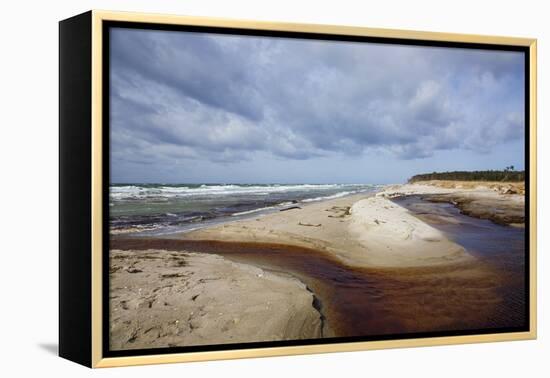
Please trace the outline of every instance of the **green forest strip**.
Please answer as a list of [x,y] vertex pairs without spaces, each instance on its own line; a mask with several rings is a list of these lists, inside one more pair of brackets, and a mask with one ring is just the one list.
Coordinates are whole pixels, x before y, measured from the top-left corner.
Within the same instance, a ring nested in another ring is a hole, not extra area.
[[409,183],[412,183],[420,181],[440,180],[461,181],[483,181],[506,182],[520,182],[525,180],[525,171],[518,171],[504,170],[500,171],[492,170],[487,171],[463,171],[441,172],[437,172],[415,175],[409,179]]

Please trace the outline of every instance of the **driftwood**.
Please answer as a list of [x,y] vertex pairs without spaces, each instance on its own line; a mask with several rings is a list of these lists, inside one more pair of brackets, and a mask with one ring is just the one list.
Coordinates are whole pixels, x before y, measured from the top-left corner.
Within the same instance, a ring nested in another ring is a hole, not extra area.
[[316,224],[304,223],[300,222],[297,224],[303,226],[315,227],[319,227],[323,224],[318,223],[320,224]]
[[286,211],[294,209],[301,209],[301,207],[297,206],[292,206],[287,208],[281,209],[280,208],[281,213],[283,211]]

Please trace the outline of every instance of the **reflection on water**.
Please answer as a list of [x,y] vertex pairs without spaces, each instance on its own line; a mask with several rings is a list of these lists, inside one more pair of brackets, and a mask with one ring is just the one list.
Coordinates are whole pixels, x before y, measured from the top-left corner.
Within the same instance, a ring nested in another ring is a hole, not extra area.
[[473,263],[431,268],[367,269],[348,266],[325,253],[306,248],[273,244],[138,238],[121,239],[115,238],[111,240],[111,248],[126,249],[160,249],[193,251],[218,254],[238,262],[251,263],[264,268],[297,277],[314,292],[318,300],[317,306],[325,317],[324,336],[368,336],[439,331],[453,331],[521,327],[526,319],[523,276],[524,230],[495,225],[490,222],[470,218],[462,215],[451,206],[421,202],[417,197],[398,201],[429,223],[445,232],[454,240],[481,259]]
[[526,320],[525,269],[525,229],[495,224],[492,221],[474,218],[461,214],[459,210],[451,204],[445,203],[434,203],[422,200],[418,195],[398,198],[393,201],[408,209],[420,218],[443,232],[452,240],[463,246],[473,255],[490,266],[501,278],[501,284],[497,289],[504,302],[500,309],[502,317],[508,317],[516,323],[521,324]]

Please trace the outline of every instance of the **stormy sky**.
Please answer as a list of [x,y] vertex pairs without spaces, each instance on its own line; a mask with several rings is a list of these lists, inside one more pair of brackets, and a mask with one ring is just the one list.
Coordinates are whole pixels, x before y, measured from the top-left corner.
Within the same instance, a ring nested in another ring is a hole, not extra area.
[[114,28],[111,32],[110,73],[111,181],[115,183],[216,183],[385,183],[402,182],[416,173],[451,170],[499,169],[510,165],[524,169],[524,59],[522,53],[512,52],[340,42]]

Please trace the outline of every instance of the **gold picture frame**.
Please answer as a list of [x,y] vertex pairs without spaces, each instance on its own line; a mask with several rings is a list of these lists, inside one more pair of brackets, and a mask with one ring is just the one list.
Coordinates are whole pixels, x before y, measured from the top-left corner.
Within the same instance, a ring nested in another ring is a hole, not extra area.
[[[63,78],[69,63],[63,59],[71,59],[80,48],[89,49],[89,54],[80,58],[87,61],[90,56],[88,65],[90,77],[83,79],[75,73],[85,83],[82,92],[90,91],[89,104],[77,96],[61,96],[60,106],[61,122],[61,166],[68,159],[64,152],[64,139],[63,134],[69,127],[69,120],[75,128],[74,121],[90,120],[89,128],[82,127],[82,140],[89,144],[88,150],[90,166],[86,173],[90,180],[82,183],[84,189],[90,185],[87,192],[92,196],[86,204],[90,221],[81,226],[71,223],[68,216],[64,218],[64,207],[77,200],[84,193],[70,193],[70,189],[62,189],[61,197],[65,198],[66,204],[61,203],[61,239],[66,238],[64,232],[85,233],[89,239],[61,243],[60,250],[60,355],[91,367],[106,367],[275,356],[427,346],[535,339],[537,334],[536,259],[537,160],[536,145],[537,141],[536,130],[537,115],[536,64],[537,39],[370,28],[363,27],[267,22],[139,13],[117,12],[94,10],[61,23],[60,44],[60,57],[61,91],[68,91],[72,83],[70,78]],[[105,289],[103,284],[104,234],[104,158],[103,108],[104,26],[105,22],[118,22],[242,29],[281,32],[313,33],[325,35],[371,37],[416,41],[460,43],[482,45],[486,44],[523,47],[528,49],[529,59],[529,99],[528,106],[529,128],[529,182],[529,235],[525,235],[529,242],[528,260],[529,264],[529,330],[524,332],[497,333],[404,339],[289,346],[266,347],[116,357],[104,357],[104,335],[103,312]],[[76,295],[71,286],[84,292],[82,300],[87,304],[80,310],[89,312],[89,316],[83,318],[75,311],[72,296]],[[85,115],[65,115],[69,106],[74,105],[71,101],[81,101],[80,106],[89,112]],[[88,272],[78,279],[89,280],[89,286],[81,287],[68,270],[74,272]],[[74,352],[77,338],[90,343],[83,351]],[[80,253],[80,249],[86,251],[81,261],[72,260],[68,253]],[[84,45],[75,39],[76,32],[84,32]],[[65,171],[68,176],[75,169],[67,165]],[[62,188],[64,174],[62,168],[61,176]],[[77,230],[70,227],[82,227]]]

